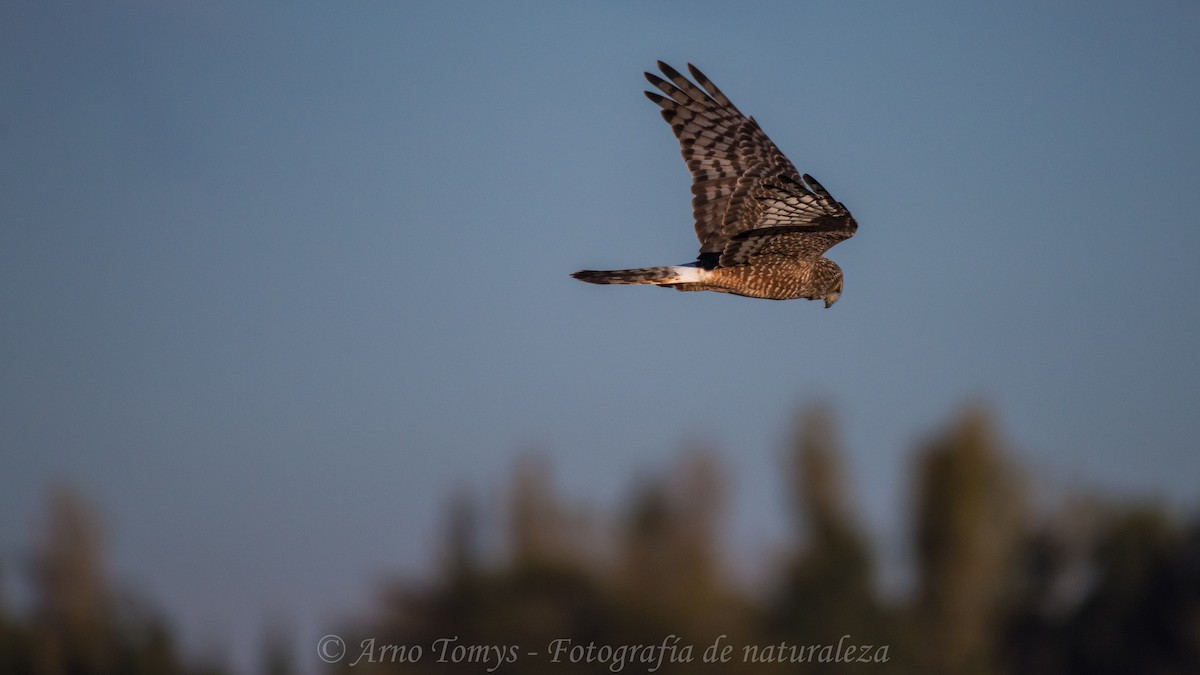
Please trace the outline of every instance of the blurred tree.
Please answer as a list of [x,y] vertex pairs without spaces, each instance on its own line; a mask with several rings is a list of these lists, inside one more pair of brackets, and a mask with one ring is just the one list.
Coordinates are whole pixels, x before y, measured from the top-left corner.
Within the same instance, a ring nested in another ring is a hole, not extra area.
[[510,493],[510,532],[512,548],[512,565],[519,567],[579,567],[587,562],[590,551],[589,541],[593,536],[590,519],[582,510],[574,509],[559,498],[555,491],[548,462],[539,454],[526,454],[518,460]]
[[52,492],[47,526],[32,567],[33,607],[26,626],[13,619],[12,624],[0,617],[0,673],[51,675],[170,675],[191,673],[215,675],[221,671],[210,668],[189,668],[179,659],[167,624],[132,596],[114,591],[107,575],[101,524],[85,500],[75,490],[60,488]]
[[[871,549],[852,515],[842,474],[839,443],[830,410],[822,405],[813,405],[802,414],[796,430],[794,449],[789,457],[791,469],[788,473],[798,547],[784,568],[782,576],[765,609],[768,636],[795,644],[834,644],[844,635],[850,635],[856,645],[894,643],[894,635],[874,590]],[[804,672],[819,672],[844,667],[844,663],[810,663],[803,665]]]
[[265,675],[290,675],[295,672],[295,665],[293,659],[293,651],[290,636],[292,631],[288,630],[286,620],[281,618],[273,621],[267,625],[263,633],[263,648],[261,672]]
[[[510,496],[509,560],[487,565],[475,550],[477,520],[471,500],[461,497],[451,503],[446,531],[445,573],[429,585],[403,585],[390,594],[381,617],[360,633],[380,644],[417,645],[425,651],[419,663],[375,662],[350,665],[350,656],[340,666],[347,672],[475,673],[496,663],[442,661],[438,639],[455,638],[450,645],[484,645],[519,648],[518,664],[501,667],[500,671],[530,673],[611,673],[608,663],[550,661],[551,642],[566,639],[571,646],[657,644],[671,635],[702,634],[706,627],[736,625],[740,617],[730,611],[717,558],[722,482],[719,468],[708,454],[689,455],[666,482],[655,482],[640,493],[618,539],[615,570],[600,554],[591,522],[556,497],[546,465],[528,457],[517,465]],[[666,662],[654,671],[663,675],[692,671]],[[731,672],[716,666],[714,673]]]
[[1114,517],[1099,537],[1094,552],[1095,584],[1067,626],[1068,672],[1097,674],[1138,672],[1155,674],[1200,673],[1200,525],[1194,525],[1190,532],[1181,529],[1159,509],[1138,508]]
[[1004,595],[1015,574],[1013,554],[1021,532],[1025,512],[1023,494],[1017,474],[1004,463],[987,414],[979,408],[968,410],[948,433],[928,445],[919,460],[916,499],[915,545],[918,568],[918,591],[914,640],[923,671],[936,674],[995,672],[1000,647],[995,639],[1001,625]]
[[452,583],[469,583],[478,577],[481,570],[478,513],[472,494],[462,490],[452,499],[449,507],[446,527],[447,531],[444,556],[444,570]]
[[165,675],[189,673],[220,674],[224,669],[185,664],[178,653],[175,640],[168,626],[167,621],[135,598],[126,594],[117,594],[114,613],[109,620],[114,629],[113,648],[116,655],[114,672],[126,675]]
[[16,616],[11,614],[7,601],[6,567],[0,566],[0,673],[33,673],[32,638],[28,630]]
[[112,672],[115,662],[113,626],[110,621],[113,610],[113,598],[108,587],[100,527],[91,510],[75,492],[60,487],[52,494],[48,527],[35,566],[37,602],[35,635],[37,672],[47,675]]
[[[507,660],[515,647],[544,653],[551,639],[564,638],[585,642],[599,639],[621,623],[614,615],[610,594],[601,585],[595,559],[584,557],[587,519],[567,507],[556,496],[547,464],[535,456],[525,456],[517,465],[509,495],[509,559],[498,564],[487,565],[477,550],[479,516],[471,497],[461,494],[449,504],[441,575],[430,584],[402,584],[387,593],[381,616],[359,632],[364,637],[348,642],[355,646],[339,666],[347,673],[480,673],[498,665],[495,651],[485,655],[488,663],[475,662],[469,654],[455,661],[455,649],[485,645],[499,648]],[[396,659],[395,653],[383,653],[374,661],[364,659],[351,665],[362,653],[362,640],[372,639],[379,645],[399,645],[419,648],[421,657],[415,662]],[[578,668],[525,657],[517,667],[503,666],[500,671],[534,673],[581,672]]]
[[647,480],[633,498],[622,528],[618,582],[624,596],[623,603],[640,618],[641,635],[682,635],[690,638],[710,640],[721,633],[735,633],[737,625],[743,623],[744,608],[733,596],[722,573],[720,554],[720,532],[726,487],[721,467],[712,453],[698,449],[685,454],[677,467],[668,473],[667,480]]

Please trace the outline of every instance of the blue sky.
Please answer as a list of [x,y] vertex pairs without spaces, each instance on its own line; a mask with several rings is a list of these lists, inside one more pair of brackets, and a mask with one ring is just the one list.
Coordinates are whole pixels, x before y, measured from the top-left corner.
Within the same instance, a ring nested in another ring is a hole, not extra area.
[[[1088,487],[1194,509],[1199,461],[1200,222],[1194,205],[1200,170],[1200,8],[1191,3],[671,3],[125,2],[8,2],[0,5],[0,507],[0,552],[5,570],[18,566],[40,524],[48,486],[67,480],[93,499],[109,524],[115,576],[145,592],[181,625],[191,645],[233,645],[235,661],[270,616],[292,615],[302,642],[364,605],[388,575],[428,570],[442,505],[457,488],[500,496],[519,452],[541,449],[565,494],[601,508],[619,503],[635,476],[665,468],[692,442],[719,449],[735,491],[729,538],[746,566],[780,542],[787,527],[776,471],[797,407],[826,399],[836,409],[862,515],[884,544],[902,539],[912,449],[971,399],[991,404],[1012,450],[1050,491]],[[574,269],[681,263],[695,256],[686,171],[669,130],[640,92],[655,60],[698,64],[792,159],[848,205],[860,223],[859,235],[830,252],[847,276],[837,307],[575,283]]]

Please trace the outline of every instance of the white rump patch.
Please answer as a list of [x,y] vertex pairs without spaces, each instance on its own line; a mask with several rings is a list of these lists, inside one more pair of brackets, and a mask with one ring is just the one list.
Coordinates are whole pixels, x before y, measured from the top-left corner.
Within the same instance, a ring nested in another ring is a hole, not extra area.
[[676,277],[669,283],[696,283],[701,282],[708,271],[696,266],[673,266],[672,271]]

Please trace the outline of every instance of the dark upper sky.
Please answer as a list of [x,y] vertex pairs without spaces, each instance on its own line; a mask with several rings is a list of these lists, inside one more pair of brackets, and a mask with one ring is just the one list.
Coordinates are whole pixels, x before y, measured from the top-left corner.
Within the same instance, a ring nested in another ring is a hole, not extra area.
[[[731,538],[754,561],[784,528],[776,469],[795,409],[807,400],[829,400],[837,410],[863,514],[885,544],[907,506],[908,461],[915,443],[947,421],[967,399],[989,402],[1016,453],[1050,491],[1087,485],[1194,507],[1199,469],[1200,220],[1195,214],[1200,165],[1200,8],[1191,3],[791,3],[668,3],[158,2],[14,2],[0,3],[0,521],[0,563],[16,566],[37,532],[48,485],[69,480],[99,505],[108,523],[116,576],[144,590],[184,627],[190,644],[244,644],[270,615],[293,613],[304,640],[367,600],[387,573],[426,569],[441,505],[459,487],[500,494],[516,453],[541,447],[565,493],[594,504],[616,503],[638,472],[665,468],[684,444],[700,442],[721,450],[736,492]],[[846,272],[845,292],[837,306],[578,284],[567,276],[576,269],[682,263],[695,256],[686,172],[670,132],[640,92],[655,59],[699,65],[795,162],[853,210],[860,234],[830,252]]]

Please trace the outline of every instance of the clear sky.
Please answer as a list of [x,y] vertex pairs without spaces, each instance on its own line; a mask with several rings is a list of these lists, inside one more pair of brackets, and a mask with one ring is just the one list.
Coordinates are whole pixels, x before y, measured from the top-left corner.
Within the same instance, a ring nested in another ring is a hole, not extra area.
[[[136,0],[89,2],[7,0],[0,15],[0,563],[18,568],[41,521],[48,486],[68,480],[99,505],[110,531],[114,573],[176,619],[191,645],[245,645],[271,616],[293,615],[303,641],[368,603],[383,578],[428,569],[442,506],[456,488],[501,495],[516,455],[535,446],[551,460],[562,492],[594,505],[617,504],[636,475],[666,467],[689,442],[719,449],[735,486],[732,543],[752,561],[785,531],[778,458],[799,404],[827,399],[837,412],[863,516],[885,545],[903,524],[912,449],[971,399],[989,402],[1018,458],[1054,489],[1084,485],[1194,509],[1200,472],[1200,264],[1200,5],[1190,2],[656,3]],[[830,252],[847,276],[837,307],[576,283],[572,270],[685,262],[695,257],[687,176],[674,138],[640,90],[656,59],[699,65],[792,159],[848,205],[860,224],[858,235]]]

